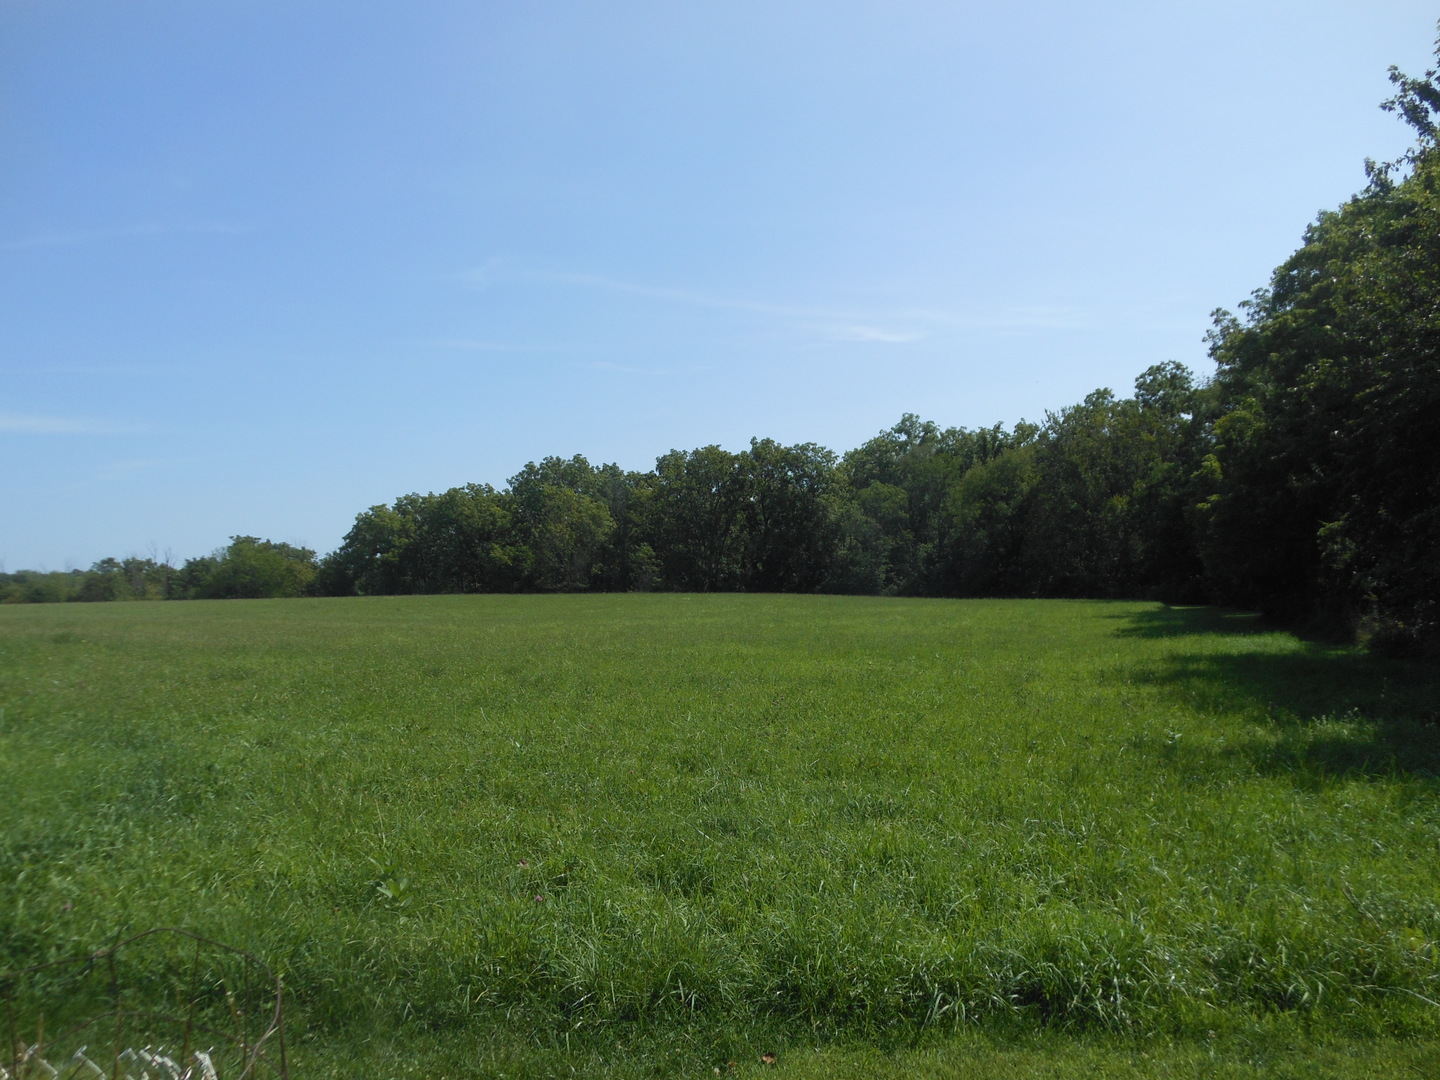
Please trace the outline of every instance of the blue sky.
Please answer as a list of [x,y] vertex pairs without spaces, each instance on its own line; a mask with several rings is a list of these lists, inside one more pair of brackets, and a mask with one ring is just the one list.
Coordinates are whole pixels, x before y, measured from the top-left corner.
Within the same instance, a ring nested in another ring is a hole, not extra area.
[[501,485],[528,460],[576,453],[642,470],[670,448],[743,447],[752,435],[850,449],[910,411],[949,426],[1039,419],[1101,385],[1126,393],[1145,366],[1171,359],[1208,371],[1202,338],[1212,309],[1240,302],[1296,247],[1307,222],[1364,186],[1363,158],[1396,157],[1409,142],[1403,124],[1379,111],[1390,63],[1418,76],[1432,61],[1436,9],[1406,0],[1064,3],[562,2],[0,0],[0,556],[4,569],[83,567],[108,554],[202,555],[240,532],[331,550],[365,506],[475,480]]

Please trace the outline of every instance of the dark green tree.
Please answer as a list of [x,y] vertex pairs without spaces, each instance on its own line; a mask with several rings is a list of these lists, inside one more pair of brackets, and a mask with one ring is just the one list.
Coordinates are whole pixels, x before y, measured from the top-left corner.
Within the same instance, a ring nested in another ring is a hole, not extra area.
[[770,439],[752,439],[748,450],[740,455],[739,466],[745,482],[742,521],[745,542],[741,575],[744,587],[755,592],[812,591],[824,586],[830,575],[839,536],[830,499],[835,483],[836,456],[830,451],[813,443],[785,447]]
[[1009,438],[1000,425],[972,432],[962,428],[943,429],[912,414],[905,414],[897,424],[844,455],[840,468],[851,498],[874,527],[862,530],[851,515],[848,536],[872,535],[876,545],[866,562],[872,565],[882,557],[886,564],[881,591],[920,594],[947,591],[947,556],[938,549],[951,491],[969,469],[1003,452]]
[[1207,569],[1221,599],[1261,607],[1280,615],[1344,627],[1369,618],[1379,624],[1380,640],[1416,650],[1440,635],[1440,449],[1432,431],[1440,400],[1440,174],[1435,118],[1440,99],[1433,70],[1414,80],[1391,69],[1397,95],[1384,106],[1410,122],[1418,142],[1399,162],[1370,167],[1371,184],[1337,211],[1323,213],[1305,234],[1304,244],[1244,306],[1240,319],[1218,311],[1210,345],[1219,368],[1214,403],[1214,448],[1202,471],[1206,490],[1198,519]]
[[396,499],[394,505],[380,504],[359,514],[339,549],[326,557],[321,567],[317,590],[329,595],[506,591],[518,586],[529,568],[529,552],[514,541],[509,497],[484,484],[470,484],[437,494],[409,494]]
[[744,513],[747,496],[746,474],[740,457],[712,444],[689,452],[674,450],[658,459],[646,527],[658,559],[664,584],[672,588],[700,591],[739,589],[743,580],[745,548]]
[[1196,390],[1190,371],[1173,362],[1152,367],[1137,379],[1135,398],[1118,399],[1108,390],[1097,390],[1079,404],[1049,415],[1038,436],[1018,574],[1033,594],[1075,596],[1194,596],[1201,569],[1187,518],[1202,437],[1196,414]]
[[527,588],[542,591],[576,591],[586,589],[601,581],[604,556],[616,523],[604,498],[605,486],[585,458],[578,455],[568,460],[548,456],[539,464],[532,462],[509,481],[509,499],[513,509],[516,542],[528,551],[528,572],[524,583]]
[[945,592],[951,595],[1031,595],[1036,591],[1022,574],[1021,564],[1036,476],[1036,424],[1017,424],[1006,450],[972,466],[948,494],[942,525]]
[[250,536],[235,536],[228,547],[216,552],[209,573],[199,582],[195,596],[204,599],[241,599],[295,597],[306,594],[315,578],[317,565],[315,552],[310,549]]

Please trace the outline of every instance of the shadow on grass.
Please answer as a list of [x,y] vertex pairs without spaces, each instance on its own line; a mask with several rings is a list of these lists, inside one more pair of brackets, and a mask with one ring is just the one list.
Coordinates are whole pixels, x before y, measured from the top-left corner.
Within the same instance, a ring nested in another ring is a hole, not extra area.
[[1166,605],[1143,611],[1104,616],[1125,623],[1115,632],[1122,637],[1163,638],[1203,634],[1256,634],[1277,632],[1277,627],[1268,623],[1258,614],[1204,606],[1173,607]]
[[1189,634],[1232,635],[1236,646],[1172,652],[1130,678],[1159,688],[1185,706],[1207,712],[1247,715],[1255,722],[1255,736],[1226,750],[1224,758],[1239,756],[1264,775],[1292,775],[1310,784],[1325,778],[1440,778],[1440,666],[1371,656],[1355,649],[1301,640],[1298,650],[1268,651],[1244,638],[1274,630],[1257,617],[1201,608],[1169,608],[1139,613],[1120,635],[1177,639]]

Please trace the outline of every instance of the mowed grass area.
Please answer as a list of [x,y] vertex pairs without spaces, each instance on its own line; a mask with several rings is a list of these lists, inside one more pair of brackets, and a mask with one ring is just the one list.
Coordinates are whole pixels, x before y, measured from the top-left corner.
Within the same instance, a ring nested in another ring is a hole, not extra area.
[[1135,603],[627,594],[598,596],[432,597],[0,607],[0,970],[90,950],[126,931],[178,925],[256,952],[283,973],[301,1075],[675,1074],[754,1069],[767,1048],[790,1075],[1258,1075],[1291,1060],[1301,1075],[1426,1075],[1440,1027],[1440,681],[1435,670],[1301,641],[1238,614]]

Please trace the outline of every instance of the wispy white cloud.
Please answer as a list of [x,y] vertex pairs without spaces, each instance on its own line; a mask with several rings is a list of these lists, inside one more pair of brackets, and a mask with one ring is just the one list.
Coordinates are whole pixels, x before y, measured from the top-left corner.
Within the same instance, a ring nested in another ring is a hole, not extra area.
[[1074,305],[1031,305],[1000,308],[994,312],[988,325],[998,329],[1082,329],[1094,326],[1096,322],[1094,315],[1085,309]]
[[578,366],[599,370],[628,374],[657,377],[696,373],[707,369],[701,367],[658,369],[641,368],[607,361],[594,361],[580,363]]
[[113,365],[35,364],[19,364],[10,366],[0,366],[0,375],[53,376],[83,375],[88,376],[125,376],[132,377],[175,376],[185,374],[187,369],[177,366],[141,365],[117,364]]
[[1048,330],[1083,330],[1102,325],[1120,313],[1099,312],[1084,304],[975,305],[962,303],[953,307],[896,304],[868,306],[832,307],[779,303],[685,287],[651,284],[591,274],[506,267],[501,260],[492,259],[465,277],[476,288],[486,288],[499,279],[598,290],[670,303],[764,315],[786,321],[817,344],[842,342],[884,345],[908,344],[956,332],[976,332],[1009,335]]
[[465,281],[473,288],[482,289],[488,288],[496,279],[502,276],[503,260],[498,257],[492,257],[482,264],[466,272],[463,276]]
[[95,480],[102,482],[113,482],[126,479],[138,472],[167,466],[173,463],[163,459],[128,459],[108,463],[100,467],[95,474]]
[[982,309],[915,306],[879,306],[872,308],[837,308],[776,303],[692,289],[638,283],[596,275],[533,271],[515,275],[531,280],[593,288],[691,305],[767,314],[797,320],[807,320],[826,336],[839,340],[888,343],[904,343],[918,340],[929,335],[914,326],[968,330],[1077,329],[1095,325],[1095,317],[1086,308],[1071,304],[998,306]]
[[69,230],[37,234],[0,243],[0,249],[13,251],[26,249],[83,245],[95,241],[119,238],[142,237],[176,234],[201,234],[232,235],[249,233],[251,228],[220,223],[206,223],[174,225],[155,222],[144,222],[129,225],[92,229]]
[[147,425],[128,424],[91,418],[67,417],[0,412],[0,433],[47,435],[98,435],[135,433],[147,430]]
[[1071,304],[1049,305],[996,305],[983,308],[966,308],[903,307],[876,313],[875,320],[916,323],[936,328],[963,331],[1020,331],[1040,329],[1082,329],[1094,327],[1103,320],[1089,307]]
[[865,325],[822,326],[819,331],[834,340],[859,343],[902,344],[921,340],[925,335],[919,332],[888,329]]
[[635,283],[596,275],[552,272],[527,272],[519,275],[530,280],[592,288],[697,306],[746,311],[792,317],[807,317],[812,318],[832,316],[836,313],[823,310],[757,301],[721,294],[682,288]]
[[546,347],[528,344],[498,342],[481,339],[450,338],[452,339],[429,339],[419,343],[424,346],[435,348],[464,351],[508,353],[549,351]]

